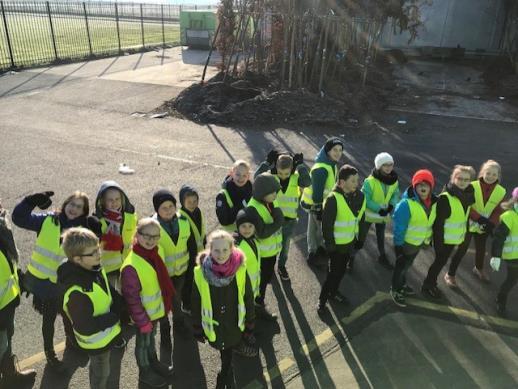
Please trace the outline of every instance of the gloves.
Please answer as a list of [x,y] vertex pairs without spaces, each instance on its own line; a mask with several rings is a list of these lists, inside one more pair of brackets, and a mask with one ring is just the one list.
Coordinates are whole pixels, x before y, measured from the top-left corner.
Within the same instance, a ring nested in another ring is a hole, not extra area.
[[139,328],[140,333],[143,334],[147,334],[151,333],[153,329],[153,325],[151,321],[150,321],[143,326]]
[[482,230],[486,233],[492,235],[494,230],[495,226],[492,222],[487,222],[489,223],[484,226],[483,226]]
[[380,209],[378,212],[379,215],[383,217],[387,216],[389,214],[389,210],[388,208],[386,209]]
[[364,242],[362,241],[356,240],[354,244],[354,249],[357,250],[361,250],[363,248]]
[[275,149],[271,149],[267,155],[266,160],[270,165],[274,165],[276,162],[279,155],[279,152]]
[[102,235],[102,225],[98,218],[94,216],[89,216],[87,219],[87,228],[94,232],[99,239]]
[[481,225],[485,225],[489,223],[490,223],[489,219],[483,216],[482,216],[478,218],[477,223]]
[[18,278],[18,282],[20,289],[20,296],[21,294],[23,297],[24,292],[27,299],[30,295],[30,293],[25,287],[24,280],[25,274],[22,270],[18,268],[17,271]]
[[51,206],[52,202],[51,198],[54,194],[54,192],[50,191],[46,191],[48,192],[43,192],[34,194],[26,197],[25,199],[30,205],[34,207],[38,207],[43,210],[48,208]]
[[497,257],[492,257],[490,260],[490,264],[491,268],[495,271],[499,271],[501,263],[501,258]]
[[303,164],[303,153],[298,153],[293,156],[293,168],[295,168],[300,165]]

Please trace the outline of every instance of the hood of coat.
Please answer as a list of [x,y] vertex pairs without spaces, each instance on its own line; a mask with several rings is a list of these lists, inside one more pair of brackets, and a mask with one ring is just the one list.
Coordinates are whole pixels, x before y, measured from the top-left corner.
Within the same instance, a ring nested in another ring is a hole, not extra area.
[[117,182],[112,180],[107,180],[109,181],[104,181],[101,185],[96,197],[95,206],[95,216],[99,218],[103,216],[103,208],[101,204],[101,200],[103,195],[107,190],[112,188],[116,189],[120,191],[122,195],[122,212],[133,213],[135,212],[135,208],[122,188]]

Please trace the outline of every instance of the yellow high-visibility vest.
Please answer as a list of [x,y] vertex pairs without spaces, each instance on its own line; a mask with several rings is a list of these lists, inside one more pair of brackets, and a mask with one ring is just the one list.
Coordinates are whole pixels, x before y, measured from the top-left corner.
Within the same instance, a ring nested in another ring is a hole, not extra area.
[[[282,226],[277,231],[267,238],[262,239],[258,238],[259,248],[261,258],[273,257],[280,253],[282,246]],[[252,198],[249,202],[248,206],[256,209],[264,224],[273,224],[273,219],[270,213],[264,204]],[[277,207],[276,199],[273,204]]]
[[245,256],[246,260],[246,267],[248,275],[250,279],[253,292],[254,298],[260,295],[260,289],[259,291],[260,284],[260,276],[261,258],[258,244],[257,239],[254,239],[256,243],[257,251],[257,256],[256,254],[248,242],[243,238],[237,246],[242,252]]
[[179,232],[177,243],[175,244],[165,229],[160,225],[160,235],[159,246],[163,249],[164,255],[164,260],[170,277],[183,275],[187,270],[189,262],[188,240],[191,234],[191,229],[188,221],[179,215],[178,214]]
[[[473,209],[482,216],[486,218],[489,218],[495,209],[505,197],[506,191],[501,185],[497,184],[493,190],[486,204],[484,204],[482,190],[481,185],[479,179],[471,183],[474,189],[475,202],[472,206]],[[477,222],[470,220],[469,223],[469,232],[476,233],[480,234],[484,233]]]
[[[327,176],[326,181],[324,187],[323,195],[323,199],[325,199],[333,189],[338,177],[338,170],[336,165],[332,166],[326,163],[318,162],[311,167],[310,173],[311,177],[313,181],[313,172],[320,168],[324,168],[327,172]],[[310,206],[314,204],[313,197],[313,186],[311,185],[303,189],[302,197],[301,201],[307,205]]]
[[408,222],[408,226],[405,234],[404,241],[409,244],[415,246],[420,246],[423,244],[429,244],[432,237],[432,227],[436,217],[436,204],[434,203],[431,208],[429,215],[419,201],[409,198],[407,201],[410,213],[410,218]]
[[0,310],[2,309],[14,300],[18,296],[20,295],[20,289],[16,263],[14,261],[12,264],[13,268],[12,272],[8,260],[0,250]]
[[[125,258],[129,253],[134,236],[136,232],[137,222],[137,215],[134,213],[126,213],[125,211],[123,222],[121,226],[121,235],[124,246],[122,251],[109,251],[102,249],[101,252],[101,264],[103,268],[108,273],[119,270]],[[108,223],[104,218],[100,219],[102,234],[106,233],[108,227]]]
[[509,233],[504,243],[502,255],[502,258],[506,260],[518,260],[518,212],[513,209],[505,212],[500,216],[500,221],[506,225],[509,229]]
[[334,224],[333,232],[335,244],[340,245],[344,245],[350,243],[357,237],[359,230],[359,223],[365,211],[366,205],[366,201],[364,197],[362,206],[357,216],[354,215],[342,194],[335,191],[332,191],[326,200],[333,196],[336,200],[337,212]]
[[[384,208],[388,206],[391,198],[398,187],[398,181],[391,185],[387,185],[387,191],[385,194],[384,192],[381,181],[371,175],[364,181],[370,186],[372,195],[372,201],[378,204]],[[365,221],[371,223],[386,223],[390,219],[390,215],[384,216],[380,216],[379,213],[374,211],[367,208],[365,215]]]
[[[282,192],[282,187],[277,193],[276,200],[283,213],[284,217],[292,219],[297,219],[297,212],[299,204],[300,190],[298,184],[299,176],[298,172],[294,172],[289,178],[288,186],[287,187],[286,192]],[[274,175],[279,183],[281,182],[277,175]]]
[[467,231],[467,225],[470,209],[470,205],[465,212],[461,202],[457,197],[451,195],[447,192],[443,192],[439,196],[446,196],[448,200],[451,210],[450,216],[445,220],[444,229],[444,244],[457,245],[461,244],[464,240],[465,235]]
[[199,230],[196,224],[189,214],[182,209],[180,209],[180,214],[186,218],[190,225],[191,231],[194,235],[196,241],[198,253],[204,250],[204,245],[203,243],[205,239],[206,233],[205,221],[204,218],[203,213],[200,212],[201,218],[201,230]]

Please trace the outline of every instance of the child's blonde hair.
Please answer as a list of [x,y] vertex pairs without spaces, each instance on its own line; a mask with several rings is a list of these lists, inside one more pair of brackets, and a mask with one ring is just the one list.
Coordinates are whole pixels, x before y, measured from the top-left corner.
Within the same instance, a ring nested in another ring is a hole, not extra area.
[[231,172],[232,171],[234,171],[238,169],[239,168],[245,168],[248,170],[252,169],[251,168],[250,163],[244,160],[236,160],[232,166]]
[[98,247],[99,243],[99,239],[91,230],[81,227],[74,227],[65,231],[62,237],[62,245],[65,255],[71,260],[75,257],[83,255],[85,249],[94,245]]
[[153,226],[157,228],[156,229],[160,230],[160,223],[155,219],[151,217],[148,217],[140,219],[137,225],[137,231],[138,233],[142,233],[145,228],[149,226]]
[[474,179],[476,173],[475,169],[471,166],[467,165],[455,165],[451,175],[450,178],[450,182],[452,182],[456,178],[459,173],[465,173],[469,174],[471,179]]
[[483,163],[481,167],[478,176],[478,178],[484,177],[483,176],[488,169],[492,168],[496,168],[498,172],[498,180],[501,181],[501,165],[497,162],[493,160],[490,159]]
[[224,230],[219,229],[212,232],[208,235],[207,240],[206,248],[209,253],[210,251],[212,246],[212,242],[215,240],[219,239],[223,239],[228,241],[231,249],[235,248],[234,247],[234,240],[231,234],[228,232]]
[[293,165],[293,158],[289,155],[285,154],[281,154],[278,158],[276,162],[276,167],[278,170],[291,169],[292,169]]

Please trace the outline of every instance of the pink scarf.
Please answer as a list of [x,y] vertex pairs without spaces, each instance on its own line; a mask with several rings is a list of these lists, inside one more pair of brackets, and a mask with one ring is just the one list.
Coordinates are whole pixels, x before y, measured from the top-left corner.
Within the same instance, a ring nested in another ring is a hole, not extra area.
[[213,260],[212,266],[212,270],[215,275],[219,277],[228,277],[234,275],[243,261],[243,256],[238,250],[234,249],[230,255],[229,259],[225,263],[219,264]]

